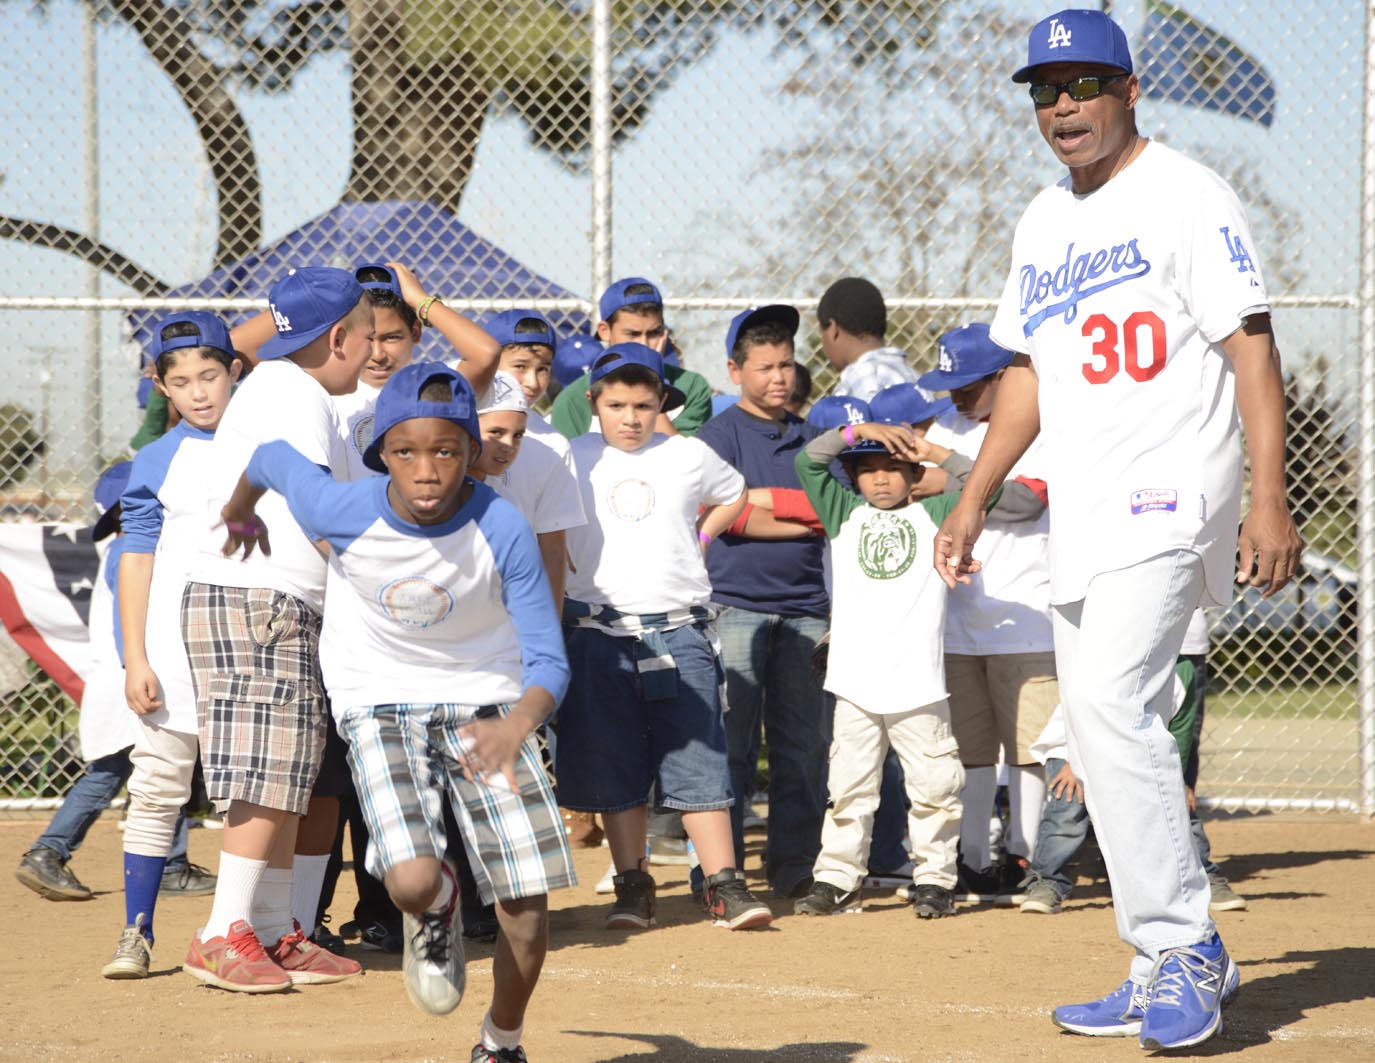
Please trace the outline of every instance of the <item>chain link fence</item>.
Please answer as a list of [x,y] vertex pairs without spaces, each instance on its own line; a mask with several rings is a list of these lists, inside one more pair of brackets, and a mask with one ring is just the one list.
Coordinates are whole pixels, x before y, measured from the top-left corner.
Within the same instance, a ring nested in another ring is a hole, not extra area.
[[[804,310],[799,349],[822,395],[836,379],[820,352],[813,311],[820,291],[844,274],[871,277],[890,299],[890,340],[925,370],[943,330],[989,315],[1003,279],[1013,223],[1036,189],[1060,176],[1022,89],[1006,80],[1048,4],[894,0],[9,0],[0,131],[0,321],[9,344],[0,385],[0,522],[91,520],[90,486],[140,427],[141,333],[153,314],[176,306],[208,306],[238,321],[262,306],[268,284],[289,264],[402,260],[451,305],[477,314],[521,303],[555,312],[564,331],[587,328],[599,290],[615,276],[648,275],[668,294],[669,323],[686,363],[725,391],[725,323],[739,307],[787,300]],[[1183,6],[1140,0],[1111,4],[1137,55],[1142,131],[1204,161],[1232,181],[1250,211],[1290,377],[1290,471],[1307,552],[1304,577],[1275,601],[1244,595],[1216,616],[1201,792],[1226,806],[1375,808],[1375,659],[1358,653],[1374,571],[1360,536],[1371,525],[1370,350],[1371,169],[1370,8],[1356,0],[1333,0],[1320,20],[1298,20],[1277,0],[1186,0]],[[0,803],[52,800],[79,769],[74,710],[56,687],[0,642]]]

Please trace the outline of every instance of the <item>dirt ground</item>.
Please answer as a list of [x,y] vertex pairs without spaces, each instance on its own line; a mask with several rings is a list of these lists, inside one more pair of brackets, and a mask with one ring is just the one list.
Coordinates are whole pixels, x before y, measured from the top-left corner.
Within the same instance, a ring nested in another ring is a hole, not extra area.
[[[915,1063],[919,1061],[1105,1061],[1140,1059],[1135,1040],[1103,1041],[1060,1034],[1046,1016],[1054,1004],[1097,996],[1124,978],[1128,956],[1117,939],[1105,883],[1084,878],[1063,915],[1051,917],[967,906],[954,918],[920,924],[892,895],[867,895],[863,914],[805,921],[775,900],[776,923],[768,931],[733,933],[709,926],[694,909],[681,868],[660,868],[660,927],[636,934],[601,930],[605,901],[591,890],[606,864],[605,850],[579,850],[576,858],[583,885],[553,896],[552,948],[526,1024],[525,1045],[533,1063],[688,1063]],[[209,898],[169,900],[160,907],[153,975],[147,982],[109,982],[98,977],[123,923],[119,835],[109,815],[92,832],[72,866],[98,896],[91,902],[58,904],[37,898],[7,874],[0,876],[0,910],[10,937],[0,956],[0,1061],[467,1061],[490,991],[490,947],[469,948],[468,993],[458,1011],[442,1020],[419,1013],[406,1000],[397,958],[359,952],[367,974],[347,983],[252,998],[209,989],[178,971],[187,942],[209,907]],[[1225,1032],[1203,1054],[1259,1061],[1370,1061],[1375,1049],[1375,825],[1334,816],[1220,818],[1209,826],[1216,854],[1250,909],[1218,918],[1242,974],[1242,992],[1227,1012]],[[0,821],[0,860],[12,869],[42,824]],[[192,833],[192,859],[215,867],[219,832]],[[347,872],[336,905],[336,923],[349,917],[353,898]]]

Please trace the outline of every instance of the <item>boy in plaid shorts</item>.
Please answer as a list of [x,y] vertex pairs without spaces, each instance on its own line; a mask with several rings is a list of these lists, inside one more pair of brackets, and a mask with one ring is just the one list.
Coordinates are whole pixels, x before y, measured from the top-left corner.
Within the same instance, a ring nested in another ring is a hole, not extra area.
[[475,1063],[523,1063],[523,1018],[548,946],[547,892],[575,883],[570,851],[533,734],[566,692],[569,674],[561,632],[534,534],[515,508],[466,474],[482,450],[474,394],[465,379],[444,365],[420,363],[399,370],[380,391],[375,414],[375,438],[364,454],[369,467],[390,475],[352,483],[338,483],[285,442],[259,446],[226,509],[227,550],[268,548],[267,534],[253,509],[269,488],[284,496],[305,534],[329,543],[332,574],[321,639],[321,662],[372,841],[367,862],[405,915],[404,983],[413,1002],[433,1015],[451,1012],[461,1000],[464,984],[463,956],[455,918],[457,891],[453,869],[442,859],[446,843],[438,785],[448,786],[483,900],[495,900],[501,929],[493,966],[494,994],[472,1057]]

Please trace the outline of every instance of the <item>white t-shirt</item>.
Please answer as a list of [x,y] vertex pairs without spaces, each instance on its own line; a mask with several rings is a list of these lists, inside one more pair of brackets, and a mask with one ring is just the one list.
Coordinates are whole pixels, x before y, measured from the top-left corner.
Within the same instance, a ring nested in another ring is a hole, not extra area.
[[241,555],[225,559],[220,553],[224,538],[220,513],[258,445],[281,438],[312,462],[342,480],[349,465],[332,398],[318,382],[288,358],[260,363],[238,388],[217,428],[207,469],[208,499],[202,536],[197,537],[202,549],[189,577],[192,581],[221,586],[274,589],[297,597],[319,613],[323,608],[326,568],[325,559],[294,521],[283,497],[269,490],[256,509],[269,528],[272,552],[270,558],[257,549],[246,561]]
[[906,354],[902,349],[891,347],[880,347],[865,353],[842,370],[834,394],[841,396],[848,396],[868,401],[885,388],[903,383],[917,383],[920,374],[908,363]]
[[[1054,647],[1051,620],[1048,546],[1049,516],[1046,510],[1034,521],[1010,522],[989,514],[983,533],[975,544],[973,555],[984,567],[949,595],[945,633],[945,652],[968,655],[1052,652]],[[987,433],[988,422],[974,421],[952,410],[941,416],[927,431],[927,440],[975,459]],[[1035,442],[1015,465],[1008,476],[1045,479],[1039,469],[1040,443]]]
[[380,474],[363,464],[363,453],[373,440],[374,409],[380,390],[360,381],[352,394],[330,397],[338,418],[347,457],[347,479],[353,481]]
[[487,478],[488,485],[518,508],[537,534],[566,530],[586,523],[573,461],[567,440],[532,411],[527,414],[526,432],[516,459],[504,474]]
[[629,453],[609,446],[598,431],[573,439],[571,447],[587,524],[568,530],[567,541],[572,566],[567,583],[568,598],[638,614],[666,612],[708,604],[711,588],[697,534],[697,520],[700,507],[734,502],[744,490],[744,478],[706,445],[693,438],[655,434],[645,446]]
[[1251,314],[1269,310],[1244,211],[1232,190],[1215,173],[1162,145],[1151,142],[1132,163],[1093,194],[1074,195],[1067,177],[1035,197],[1016,228],[1009,277],[991,330],[994,341],[1030,356],[1038,378],[1043,467],[1051,488],[1051,573],[1053,602],[1081,600],[1094,574],[1124,568],[1171,549],[1193,549],[1204,559],[1207,602],[1228,603],[1240,512],[1242,455],[1233,370],[1219,345]]

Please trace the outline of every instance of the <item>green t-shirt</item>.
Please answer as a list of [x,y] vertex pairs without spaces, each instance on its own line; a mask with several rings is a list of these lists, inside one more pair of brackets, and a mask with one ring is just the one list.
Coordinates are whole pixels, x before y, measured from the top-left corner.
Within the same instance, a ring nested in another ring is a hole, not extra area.
[[149,393],[143,422],[130,442],[130,448],[135,451],[152,442],[166,433],[169,411],[168,399],[154,387]]
[[[685,394],[685,404],[677,410],[669,413],[674,425],[681,435],[693,436],[711,416],[711,387],[704,377],[692,371],[671,365],[664,365],[667,381]],[[551,413],[551,423],[565,437],[573,439],[586,433],[591,428],[592,414],[586,395],[590,385],[590,374],[584,374],[561,390],[554,402]]]

